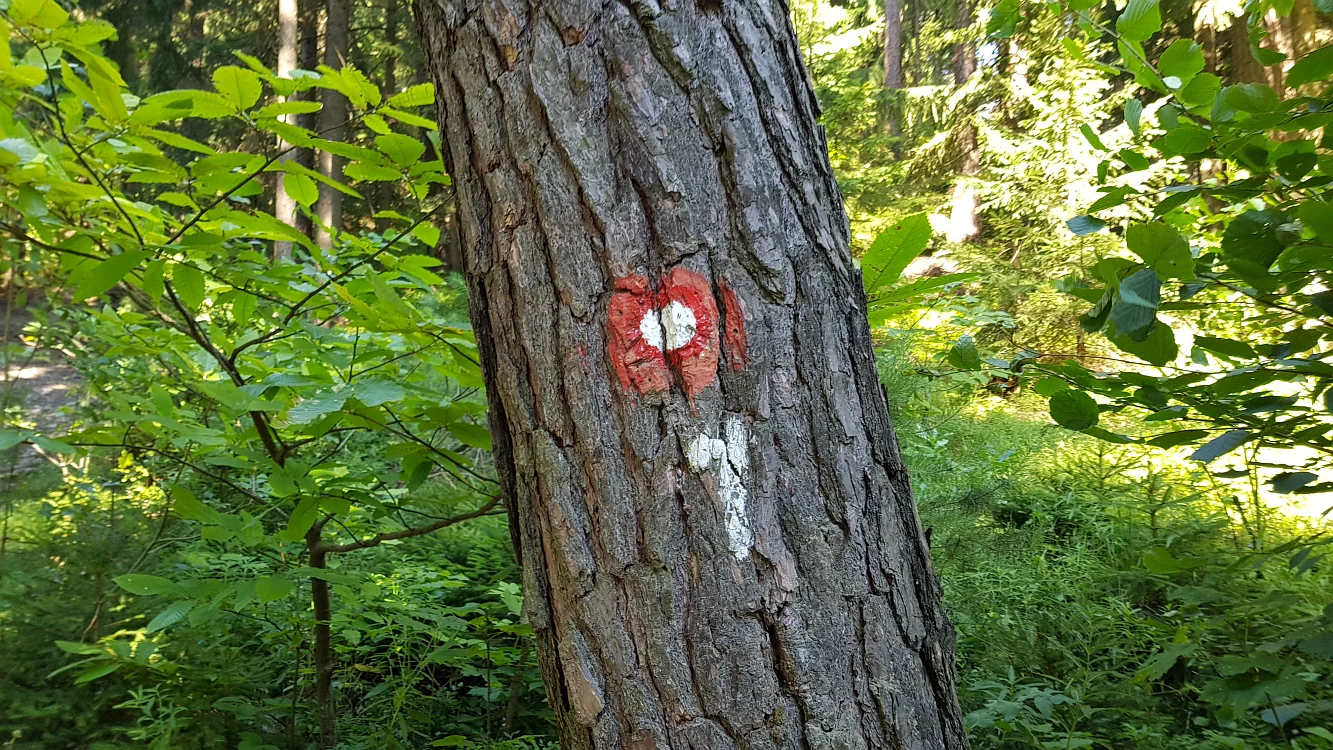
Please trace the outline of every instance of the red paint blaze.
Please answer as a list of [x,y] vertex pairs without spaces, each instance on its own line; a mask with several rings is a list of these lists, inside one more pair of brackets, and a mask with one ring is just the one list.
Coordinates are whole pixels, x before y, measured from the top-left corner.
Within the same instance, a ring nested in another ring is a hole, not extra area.
[[678,266],[670,271],[658,296],[658,309],[665,309],[670,302],[677,302],[689,308],[695,316],[696,330],[694,337],[684,345],[667,353],[670,363],[680,374],[686,395],[692,397],[711,384],[716,377],[719,358],[718,312],[708,280],[700,274]]
[[625,390],[643,393],[663,392],[669,389],[670,375],[666,361],[661,350],[646,341],[640,329],[640,324],[645,314],[655,308],[655,297],[649,288],[647,277],[636,274],[616,279],[616,287],[621,290],[612,296],[609,305],[610,339],[608,346],[608,355]]
[[728,280],[724,278],[721,285],[725,315],[725,333],[724,344],[728,361],[733,372],[741,370],[748,364],[747,351],[748,342],[745,324],[745,310],[744,303],[731,286]]
[[[610,326],[609,356],[623,387],[629,392],[650,393],[666,392],[670,387],[672,367],[679,373],[683,389],[691,399],[715,381],[721,352],[718,310],[709,281],[702,274],[677,266],[664,277],[661,289],[654,295],[646,277],[639,273],[615,279],[616,292],[610,298],[608,314]],[[641,327],[645,315],[657,311],[660,326],[651,337],[666,347],[661,319],[672,302],[688,307],[694,317],[695,329],[693,337],[682,345],[665,353],[648,339]],[[726,336],[727,356],[733,370],[743,369],[746,362],[746,340],[743,305],[739,297],[724,281],[722,291],[726,314]]]

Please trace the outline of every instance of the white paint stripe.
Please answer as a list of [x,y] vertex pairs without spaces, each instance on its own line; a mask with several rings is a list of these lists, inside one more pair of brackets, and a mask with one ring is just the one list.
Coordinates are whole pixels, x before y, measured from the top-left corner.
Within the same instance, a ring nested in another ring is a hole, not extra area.
[[746,506],[748,495],[747,485],[749,478],[748,453],[748,431],[743,417],[729,413],[724,429],[724,437],[715,439],[701,433],[688,446],[686,456],[691,468],[697,473],[712,469],[716,476],[718,494],[723,504],[724,524],[728,534],[729,548],[738,560],[748,558],[753,541],[753,533],[750,527]]

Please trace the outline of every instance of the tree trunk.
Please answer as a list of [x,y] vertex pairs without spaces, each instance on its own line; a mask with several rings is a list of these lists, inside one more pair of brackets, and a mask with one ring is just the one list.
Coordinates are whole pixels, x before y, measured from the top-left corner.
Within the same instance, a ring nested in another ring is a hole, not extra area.
[[[335,744],[336,738],[332,689],[333,659],[331,644],[331,600],[328,581],[311,576],[310,580],[315,635],[314,656],[315,678],[315,693],[319,731],[319,748],[330,748]],[[317,523],[305,534],[310,568],[323,571],[327,566],[327,554],[321,549],[322,539],[322,524]]]
[[[328,0],[326,8],[324,65],[340,70],[347,60],[350,16],[350,0]],[[332,235],[340,230],[342,209],[342,193],[321,183],[316,209],[320,226],[316,228],[316,243],[326,249],[332,246]],[[323,92],[323,107],[319,114],[318,129],[322,137],[339,142],[345,138],[345,125],[348,113],[347,99],[340,93],[325,88]],[[344,159],[331,153],[321,151],[318,156],[318,167],[321,173],[334,180],[341,180]]]
[[[953,50],[953,64],[954,84],[960,86],[964,85],[976,69],[976,52],[974,44],[970,41],[964,40],[955,44]],[[955,11],[955,29],[960,30],[966,29],[973,24],[973,0],[956,0]]]
[[916,87],[925,83],[923,74],[922,57],[922,0],[912,0],[912,45],[913,55],[911,84]]
[[[886,90],[892,94],[902,88],[903,83],[902,26],[902,11],[901,0],[884,0],[885,24],[884,49],[884,85]],[[899,103],[895,96],[890,96],[886,103],[888,108],[888,123],[890,132],[895,135],[901,134]]]
[[398,93],[397,74],[397,61],[399,53],[397,49],[399,25],[398,0],[385,0],[384,4],[385,20],[385,31],[384,42],[390,53],[383,62],[383,72],[384,86],[387,96]]
[[[976,126],[971,112],[964,111],[956,144],[960,155],[958,175],[950,198],[950,217],[946,233],[946,240],[957,243],[966,242],[979,235],[979,201],[974,180],[980,171]],[[953,55],[953,76],[955,86],[964,86],[976,70],[976,49],[968,40],[954,44]],[[957,0],[955,7],[955,28],[960,31],[972,25],[972,9],[971,0]]]
[[[289,76],[297,68],[298,46],[299,13],[297,0],[278,0],[279,28],[279,40],[276,72],[280,76]],[[285,174],[279,171],[277,178],[274,199],[274,211],[276,219],[293,227],[297,227],[297,203],[285,191]],[[274,243],[274,255],[278,257],[289,257],[293,246],[290,241],[279,241]],[[280,150],[287,149],[290,145],[280,139],[276,147]],[[295,116],[281,116],[282,121],[295,123]],[[282,159],[294,158],[294,155]]]
[[848,226],[786,8],[773,0],[609,3],[586,0],[416,0],[418,23],[437,89],[447,165],[457,193],[471,312],[486,379],[496,464],[524,573],[525,612],[538,638],[539,662],[564,748],[966,748],[954,684],[953,640],[877,377],[860,276],[850,257]]

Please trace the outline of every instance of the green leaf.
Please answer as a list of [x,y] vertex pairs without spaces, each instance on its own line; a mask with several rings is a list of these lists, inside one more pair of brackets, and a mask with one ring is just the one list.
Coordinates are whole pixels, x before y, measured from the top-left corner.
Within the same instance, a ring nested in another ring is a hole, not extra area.
[[379,110],[383,115],[394,119],[405,125],[423,128],[431,132],[438,131],[438,126],[435,121],[416,115],[388,107]]
[[430,83],[422,83],[414,85],[399,93],[392,95],[387,101],[387,106],[398,108],[423,106],[433,104],[435,100],[434,84]]
[[1161,29],[1161,18],[1158,0],[1129,0],[1127,7],[1117,20],[1115,30],[1128,40],[1135,42],[1143,42]]
[[87,670],[79,674],[74,681],[74,685],[82,685],[108,675],[118,670],[122,665],[118,662],[111,662]]
[[1055,422],[1068,429],[1078,431],[1084,430],[1094,426],[1099,422],[1100,408],[1095,400],[1085,392],[1071,388],[1057,392],[1050,399],[1049,407],[1051,416]]
[[1175,41],[1159,58],[1158,69],[1168,87],[1174,90],[1181,88],[1205,68],[1205,61],[1201,46],[1192,39],[1183,38]]
[[158,576],[143,574],[124,574],[113,579],[121,588],[134,594],[143,595],[158,595],[176,591],[180,588],[174,582]]
[[304,174],[294,173],[283,174],[283,187],[286,194],[299,204],[307,208],[313,205],[318,199],[318,188],[313,180]]
[[85,643],[57,640],[53,643],[61,650],[68,653],[80,655],[97,654],[102,653],[102,649],[95,645]]
[[1088,213],[1094,213],[1123,204],[1126,196],[1131,192],[1131,187],[1123,186],[1109,190],[1091,205],[1088,209]]
[[235,66],[223,66],[214,71],[212,78],[217,92],[229,103],[233,105],[239,110],[247,110],[257,102],[263,91],[262,83],[258,75],[252,71]]
[[458,421],[447,424],[449,431],[463,443],[472,447],[488,451],[492,450],[492,443],[490,433],[486,428],[467,422]]
[[1281,213],[1268,210],[1249,210],[1234,219],[1224,230],[1221,243],[1222,253],[1232,271],[1249,283],[1262,290],[1275,288],[1276,284],[1268,272],[1285,247],[1278,236],[1278,232],[1285,219]]
[[1326,81],[1333,75],[1333,44],[1316,50],[1296,61],[1288,72],[1286,82],[1288,86],[1295,87],[1317,82]]
[[377,136],[374,140],[378,149],[387,156],[395,164],[404,167],[414,164],[421,158],[425,151],[425,145],[417,139],[401,134],[392,133]]
[[1108,322],[1115,326],[1117,332],[1137,341],[1145,341],[1148,335],[1148,329],[1156,320],[1156,311],[1160,301],[1161,282],[1156,272],[1150,268],[1142,268],[1122,281],[1115,296],[1114,303]]
[[1101,140],[1098,134],[1087,124],[1080,125],[1080,131],[1089,144],[1095,149],[1099,151],[1106,151],[1108,150]]
[[1195,335],[1194,340],[1195,346],[1228,357],[1242,359],[1253,359],[1258,356],[1254,349],[1244,342],[1202,335]]
[[1195,451],[1189,458],[1207,464],[1232,451],[1251,439],[1251,433],[1246,430],[1234,429],[1226,432],[1205,444]]
[[1300,205],[1297,212],[1298,217],[1304,226],[1312,230],[1323,243],[1333,243],[1333,204],[1315,199],[1310,199]]
[[1139,135],[1141,127],[1141,118],[1143,111],[1143,105],[1138,99],[1134,98],[1127,101],[1124,107],[1124,118],[1127,125],[1135,135]]
[[256,119],[271,118],[278,118],[286,115],[297,114],[311,114],[321,111],[321,103],[310,101],[298,100],[294,99],[267,105],[255,111],[253,115]]
[[865,289],[871,295],[881,288],[897,281],[906,268],[929,244],[931,237],[931,228],[927,214],[917,214],[905,218],[882,232],[875,240],[862,258]]
[[146,632],[151,633],[158,631],[175,624],[183,619],[195,605],[195,602],[186,600],[174,602],[152,619],[147,626]]
[[395,181],[402,178],[401,172],[392,168],[363,162],[353,162],[345,167],[344,174],[349,179],[360,181]]
[[1151,572],[1157,574],[1171,574],[1198,567],[1206,564],[1206,560],[1191,557],[1181,558],[1174,557],[1165,547],[1155,547],[1142,557],[1143,566]]
[[1251,113],[1263,113],[1273,111],[1280,103],[1280,98],[1268,85],[1252,84],[1240,84],[1227,87],[1224,97],[1227,104],[1242,112]]
[[202,303],[205,295],[205,282],[202,272],[190,265],[182,264],[173,264],[171,276],[174,288],[183,305],[191,312],[197,311]]
[[1108,226],[1106,222],[1088,215],[1081,215],[1070,219],[1066,223],[1069,230],[1076,236],[1083,236],[1095,233]]
[[438,228],[431,224],[422,222],[412,229],[412,235],[419,240],[429,248],[437,248],[439,241],[442,232]]
[[[1160,680],[1179,659],[1192,655],[1198,647],[1198,643],[1188,642],[1171,644],[1144,663],[1136,674],[1136,679]],[[1144,555],[1144,565],[1154,572],[1159,572],[1149,567],[1159,564],[1155,558],[1150,564],[1148,556]],[[1157,547],[1154,552],[1161,549]]]
[[1136,340],[1126,335],[1115,335],[1111,341],[1120,349],[1158,367],[1165,366],[1175,359],[1178,353],[1178,347],[1173,333],[1170,327],[1158,321],[1155,325],[1151,326],[1146,339],[1141,341]]
[[964,335],[959,338],[953,346],[947,356],[947,360],[950,365],[960,370],[971,371],[980,370],[982,366],[982,361],[976,347],[973,337],[969,335]]
[[69,15],[53,0],[14,0],[10,3],[8,11],[10,20],[18,26],[28,26],[41,29],[55,29],[64,25],[68,21]]
[[1311,472],[1301,471],[1299,472],[1283,472],[1275,475],[1271,481],[1271,486],[1275,492],[1283,494],[1291,494],[1317,480],[1318,476]]
[[279,576],[262,576],[255,581],[255,593],[261,603],[269,603],[286,598],[295,591],[295,584],[287,578]]
[[1194,261],[1188,242],[1176,229],[1162,222],[1153,222],[1145,224],[1132,223],[1126,231],[1126,243],[1129,249],[1136,254],[1163,279],[1177,279],[1187,281],[1195,278],[1193,267]]
[[351,389],[340,392],[352,395],[367,406],[378,406],[383,404],[402,400],[406,393],[401,385],[383,380],[363,380],[355,384]]
[[183,519],[212,524],[218,524],[222,522],[224,517],[221,513],[207,506],[194,495],[189,489],[182,485],[173,485],[170,493],[173,499],[173,508],[178,516]]
[[144,259],[150,255],[149,251],[137,250],[129,250],[100,262],[85,274],[81,274],[81,281],[72,294],[74,299],[82,300],[100,296],[117,284]]

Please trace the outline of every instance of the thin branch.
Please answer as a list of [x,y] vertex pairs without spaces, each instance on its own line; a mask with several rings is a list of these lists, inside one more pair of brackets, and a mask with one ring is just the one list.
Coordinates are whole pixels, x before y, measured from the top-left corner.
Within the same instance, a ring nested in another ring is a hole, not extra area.
[[320,544],[315,550],[324,553],[342,553],[377,546],[383,542],[421,536],[455,524],[487,515],[500,504],[497,496],[475,510],[461,515],[445,518],[428,525],[403,529],[398,531],[381,533],[367,539],[340,545]]

